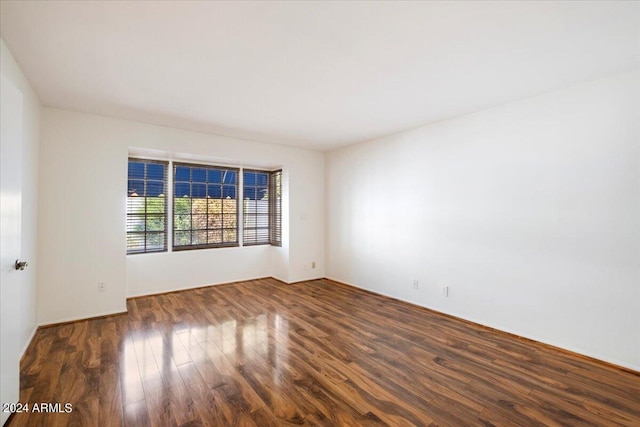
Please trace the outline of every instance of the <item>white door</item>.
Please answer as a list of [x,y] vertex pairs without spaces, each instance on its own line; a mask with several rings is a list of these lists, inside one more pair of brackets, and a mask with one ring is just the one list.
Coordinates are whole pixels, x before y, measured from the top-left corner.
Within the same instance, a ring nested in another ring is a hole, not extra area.
[[[20,328],[18,308],[23,274],[14,268],[15,261],[21,257],[21,219],[22,177],[22,93],[2,74],[0,85],[0,217],[1,224],[0,231],[0,360],[0,402],[4,403],[19,402],[19,357],[21,346],[19,335]],[[9,414],[1,411],[0,425],[4,424]]]

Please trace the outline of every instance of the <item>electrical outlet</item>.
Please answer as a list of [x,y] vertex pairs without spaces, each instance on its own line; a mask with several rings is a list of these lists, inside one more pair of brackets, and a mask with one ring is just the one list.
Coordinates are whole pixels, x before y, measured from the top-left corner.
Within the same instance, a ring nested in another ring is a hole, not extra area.
[[101,293],[105,292],[106,288],[106,286],[105,282],[99,282],[98,285],[98,292]]
[[316,268],[316,263],[314,260],[311,264],[311,268],[314,269]]
[[414,289],[418,289],[419,287],[419,281],[417,280],[413,280],[413,287]]
[[449,287],[447,286],[443,286],[441,290],[441,292],[444,297],[448,297],[449,295]]

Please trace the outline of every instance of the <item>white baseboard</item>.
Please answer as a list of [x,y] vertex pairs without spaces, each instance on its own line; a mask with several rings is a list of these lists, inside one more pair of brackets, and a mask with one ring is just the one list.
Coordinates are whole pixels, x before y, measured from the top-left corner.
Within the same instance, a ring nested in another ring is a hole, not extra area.
[[19,355],[19,359],[22,359],[34,338],[35,334],[37,331],[39,326],[37,324],[33,329],[30,335],[26,341]]
[[59,324],[78,321],[89,320],[96,318],[123,314],[127,312],[126,304],[123,310],[115,311],[111,311],[99,313],[92,314],[89,316],[80,316],[68,318],[58,319],[54,321],[48,321],[39,323],[37,327],[46,327]]

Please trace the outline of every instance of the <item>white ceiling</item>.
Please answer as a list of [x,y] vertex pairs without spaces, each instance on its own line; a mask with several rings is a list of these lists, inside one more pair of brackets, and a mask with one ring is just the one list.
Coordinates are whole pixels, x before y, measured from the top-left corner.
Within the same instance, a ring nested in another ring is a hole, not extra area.
[[0,32],[44,105],[218,134],[324,150],[377,137],[638,67],[640,60],[640,2],[478,2],[305,2],[43,1],[2,1],[0,8]]

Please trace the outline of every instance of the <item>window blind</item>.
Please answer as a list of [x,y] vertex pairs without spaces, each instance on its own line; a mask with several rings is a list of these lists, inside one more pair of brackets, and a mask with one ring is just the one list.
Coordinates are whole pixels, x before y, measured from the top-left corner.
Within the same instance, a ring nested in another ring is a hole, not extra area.
[[243,245],[249,245],[270,244],[276,246],[282,246],[282,217],[281,170],[273,171],[265,171],[245,169],[243,173]]
[[127,216],[126,232],[127,236],[127,254],[167,251],[167,206],[166,199],[168,162],[129,158],[128,163]]
[[243,245],[250,245],[269,244],[269,217],[270,211],[269,176],[269,172],[256,170],[245,169],[243,172]]
[[270,208],[269,211],[269,243],[274,246],[282,246],[282,186],[281,182],[282,178],[282,171],[280,170],[270,172],[269,179]]

